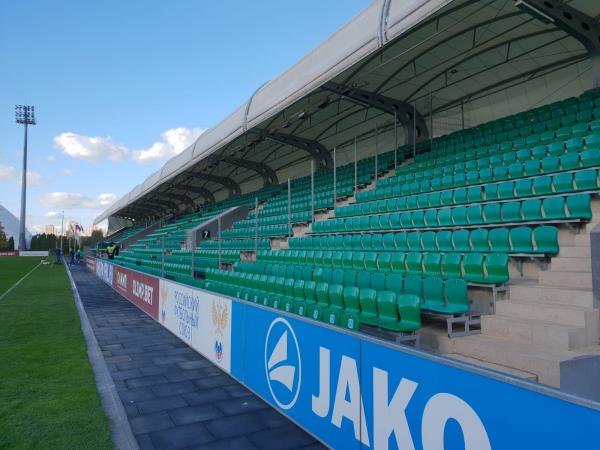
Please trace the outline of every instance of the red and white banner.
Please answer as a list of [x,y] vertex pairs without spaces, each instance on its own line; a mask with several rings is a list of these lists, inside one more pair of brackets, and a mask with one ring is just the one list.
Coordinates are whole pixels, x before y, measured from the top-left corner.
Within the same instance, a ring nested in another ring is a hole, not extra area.
[[120,294],[133,303],[156,320],[158,320],[159,304],[159,279],[139,272],[115,265],[114,268],[114,287]]
[[96,258],[91,256],[86,256],[85,258],[85,262],[87,269],[94,273],[96,272]]
[[19,252],[17,251],[0,251],[0,257],[13,256],[19,256]]

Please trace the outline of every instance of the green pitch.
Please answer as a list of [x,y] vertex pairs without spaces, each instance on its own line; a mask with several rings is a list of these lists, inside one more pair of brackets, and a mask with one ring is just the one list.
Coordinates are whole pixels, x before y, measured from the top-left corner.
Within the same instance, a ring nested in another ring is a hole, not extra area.
[[[101,406],[81,329],[68,278],[63,266],[52,265],[40,265],[22,283],[0,300],[0,449],[106,449],[113,448],[107,419]],[[0,258],[0,295],[39,262],[39,258]]]

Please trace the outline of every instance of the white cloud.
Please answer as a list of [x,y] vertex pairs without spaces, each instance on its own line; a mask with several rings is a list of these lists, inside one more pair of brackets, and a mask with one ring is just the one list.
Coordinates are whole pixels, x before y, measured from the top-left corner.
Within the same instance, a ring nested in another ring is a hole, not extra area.
[[[20,185],[21,181],[21,172],[12,166],[4,165],[0,165],[0,181],[17,181]],[[27,171],[27,184],[31,186],[37,186],[41,184],[42,180],[42,175],[36,172]]]
[[161,140],[153,143],[148,149],[131,150],[125,146],[114,142],[110,136],[100,137],[85,136],[70,132],[66,132],[54,137],[55,146],[65,154],[74,158],[92,161],[99,161],[106,160],[119,161],[129,157],[134,161],[142,164],[165,160],[180,153],[195,142],[198,137],[206,130],[201,128],[192,128],[178,127],[167,130],[161,134]]
[[75,173],[74,169],[66,168],[63,170],[63,174],[67,175],[71,175],[71,174]]
[[49,218],[53,218],[60,217],[62,216],[62,212],[58,211],[49,211],[44,214],[44,217]]
[[56,160],[56,156],[54,155],[48,155],[46,158],[47,160],[51,162],[55,162]]
[[148,163],[157,161],[167,159],[180,153],[195,142],[195,140],[206,130],[200,128],[188,129],[183,127],[179,127],[165,131],[162,135],[162,141],[154,143],[149,149],[134,151],[132,157],[136,162],[143,163]]
[[40,195],[39,202],[46,208],[59,209],[102,209],[106,208],[116,201],[118,197],[113,193],[103,193],[96,197],[87,196],[81,193],[73,192],[51,192]]
[[6,181],[7,180],[16,178],[19,174],[17,170],[12,166],[2,165],[0,165],[0,180]]
[[44,232],[45,231],[45,227],[43,225],[35,224],[34,225],[28,226],[28,228],[32,234],[39,234]]
[[114,143],[110,136],[104,137],[99,137],[79,135],[71,132],[66,132],[54,137],[55,146],[61,150],[65,154],[74,158],[92,161],[108,160],[115,161],[120,161],[129,154],[129,150],[124,146]]

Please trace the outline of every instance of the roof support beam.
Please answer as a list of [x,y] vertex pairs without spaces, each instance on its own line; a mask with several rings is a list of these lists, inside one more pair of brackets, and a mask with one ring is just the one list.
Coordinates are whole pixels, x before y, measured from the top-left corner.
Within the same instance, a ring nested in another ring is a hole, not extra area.
[[259,128],[254,128],[248,131],[257,134],[267,139],[283,145],[289,145],[307,152],[315,161],[316,168],[320,170],[325,169],[331,170],[333,167],[333,161],[330,153],[325,146],[317,141],[312,140],[296,136],[290,134],[286,134]]
[[191,192],[202,196],[206,203],[214,203],[215,199],[214,194],[209,190],[207,188],[195,186],[180,184],[182,185],[172,185],[173,188],[188,192]]
[[264,186],[265,187],[273,185],[278,184],[278,179],[276,174],[274,170],[266,164],[249,160],[236,158],[229,156],[225,156],[221,160],[229,164],[245,168],[252,170],[256,172],[262,177]]
[[592,72],[594,87],[596,88],[600,87],[600,23],[592,17],[590,17],[561,0],[515,0],[515,6],[546,24],[552,24],[579,41],[586,49],[590,55],[593,68]]
[[185,195],[181,195],[172,193],[166,191],[155,194],[158,195],[156,196],[170,198],[176,200],[177,200],[191,207],[195,207],[195,204],[193,200],[189,197]]
[[151,205],[156,205],[169,212],[174,212],[179,211],[179,205],[171,201],[159,198],[155,198],[151,200],[146,200],[145,203],[147,203]]
[[[391,115],[396,115],[398,122],[404,127],[407,138],[407,142],[413,142],[413,133],[416,128],[416,141],[426,140],[429,136],[427,124],[422,114],[411,104],[404,101],[344,85],[333,82],[328,82],[323,85],[323,89],[328,90],[354,103],[379,110]],[[414,123],[413,112],[415,112],[416,120],[416,127]]]
[[188,178],[194,178],[212,182],[223,185],[228,190],[230,198],[237,195],[241,195],[241,189],[238,183],[237,183],[231,178],[197,172],[192,172],[188,174]]
[[563,1],[555,0],[515,0],[515,6],[547,24],[552,24],[561,30],[572,36],[584,45],[590,54],[596,54],[600,53],[600,24],[593,18],[586,15]]

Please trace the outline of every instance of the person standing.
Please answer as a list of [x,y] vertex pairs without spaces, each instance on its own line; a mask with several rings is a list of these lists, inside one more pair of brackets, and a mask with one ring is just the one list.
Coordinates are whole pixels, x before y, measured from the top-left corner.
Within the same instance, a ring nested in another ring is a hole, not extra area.
[[106,248],[108,259],[113,260],[116,252],[116,246],[114,242],[111,242]]

